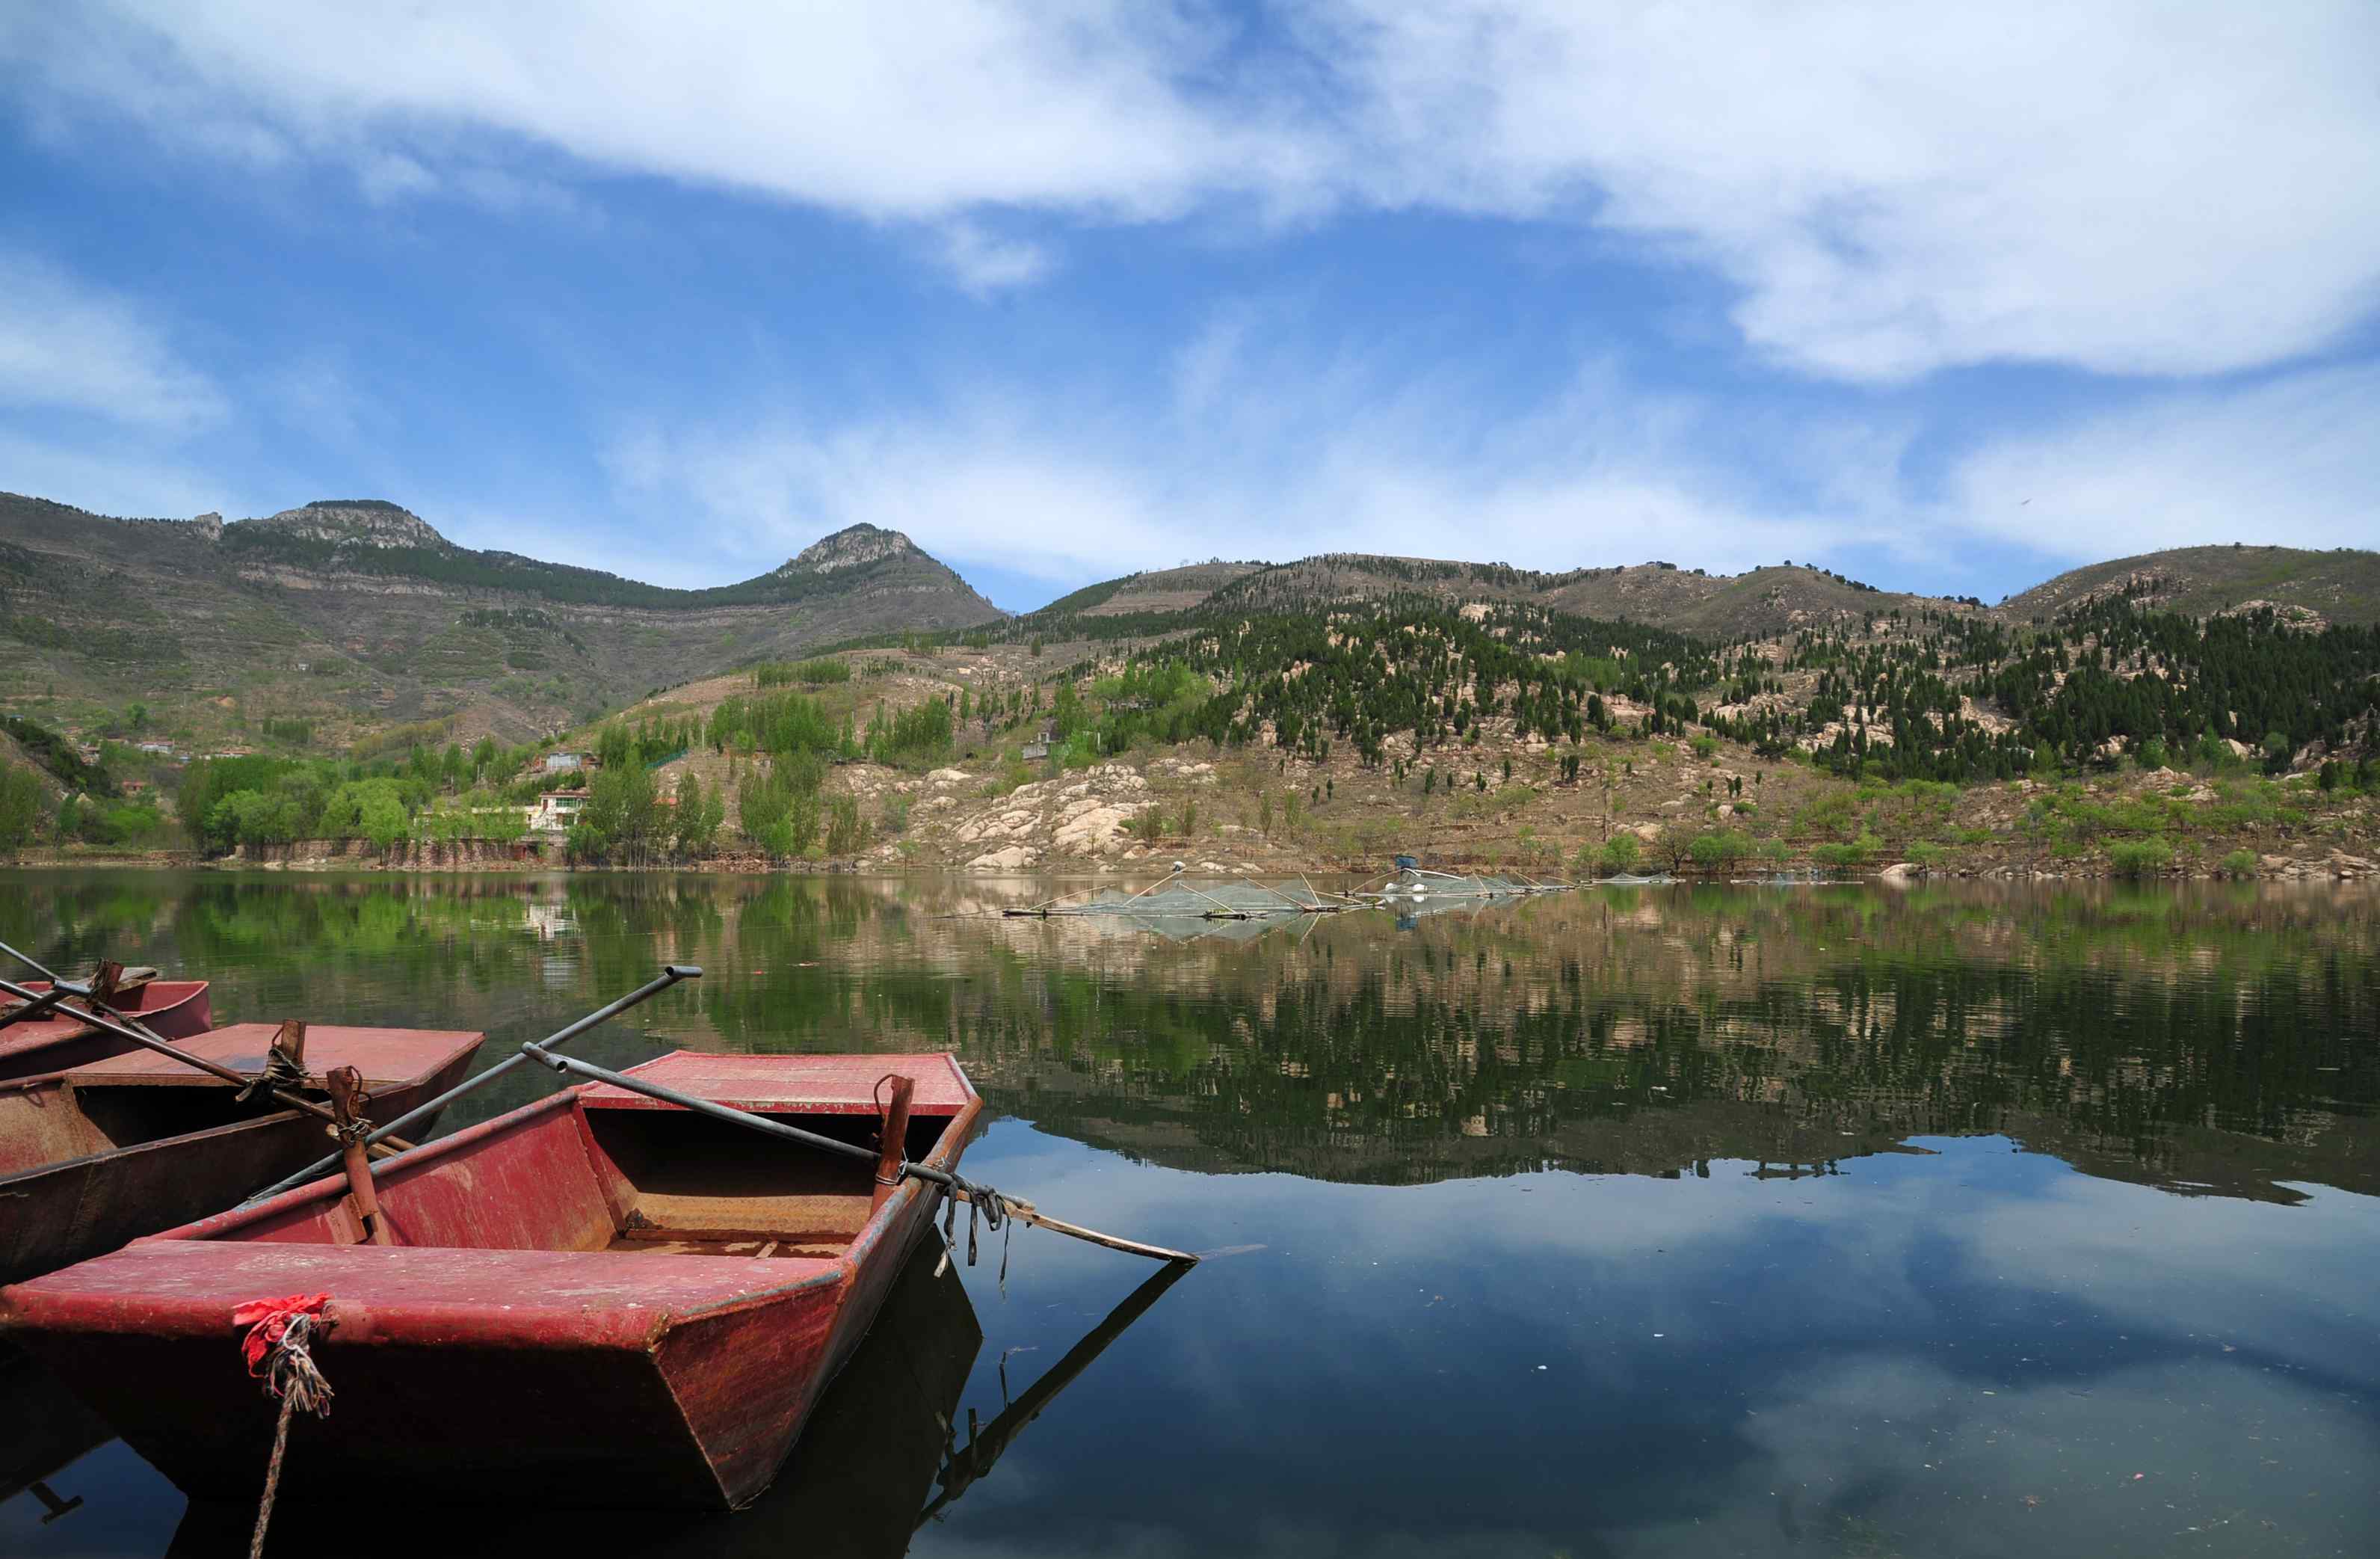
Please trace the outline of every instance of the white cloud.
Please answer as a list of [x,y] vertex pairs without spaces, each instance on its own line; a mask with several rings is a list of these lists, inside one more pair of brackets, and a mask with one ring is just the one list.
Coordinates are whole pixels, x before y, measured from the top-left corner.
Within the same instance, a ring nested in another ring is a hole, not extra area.
[[1616,363],[1593,363],[1555,393],[1518,405],[1480,369],[1442,362],[1416,376],[1375,338],[1350,351],[1319,347],[1290,324],[1294,309],[1241,302],[1185,339],[1154,405],[1085,379],[1063,383],[992,374],[892,412],[861,407],[649,425],[612,447],[610,474],[635,504],[692,513],[759,566],[839,527],[864,521],[901,530],[955,566],[996,566],[1062,587],[1203,555],[1287,558],[1339,550],[1500,562],[1551,570],[1659,559],[1729,573],[1782,559],[1881,554],[1964,581],[1980,544],[2081,562],[2178,545],[2238,541],[2369,546],[2380,493],[2380,368],[2321,368],[2216,389],[2170,391],[1973,447],[1923,483],[1908,469],[1917,421],[1880,411],[1765,410],[1646,387]]
[[54,91],[91,94],[172,134],[181,109],[199,102],[247,104],[254,121],[316,150],[364,157],[396,149],[419,157],[455,128],[497,132],[558,148],[601,167],[804,200],[875,219],[941,219],[977,205],[1062,206],[1141,217],[1172,212],[1247,159],[1295,154],[1265,127],[1198,110],[1179,87],[1227,42],[1222,29],[1183,7],[1113,0],[929,0],[896,7],[480,6],[454,0],[339,8],[258,0],[116,0],[100,19],[20,21],[13,51],[41,59]]
[[1890,8],[1851,1],[1578,6],[1566,0],[1289,0],[1232,22],[1192,0],[941,0],[898,7],[477,6],[451,0],[354,8],[241,0],[116,0],[103,10],[34,11],[0,30],[42,104],[101,102],[172,139],[261,164],[298,150],[352,160],[374,197],[469,184],[449,173],[533,144],[605,168],[762,193],[860,216],[938,227],[962,282],[990,291],[1045,274],[1049,255],[972,225],[990,212],[1056,212],[1082,221],[1151,221],[1224,204],[1270,219],[1349,206],[1476,213],[1624,235],[1641,255],[1703,265],[1735,288],[1732,320],[1750,345],[1801,371],[1860,380],[1906,379],[1949,364],[2043,359],[2119,373],[2208,373],[2274,362],[2325,347],[2372,310],[2380,278],[2380,100],[2370,90],[2380,10],[2357,0],[2259,6],[2152,0]]
[[2192,544],[2279,542],[2305,547],[2372,546],[2380,526],[2380,367],[2311,370],[2248,386],[2168,394],[2044,434],[1999,443],[1967,457],[1952,471],[1945,508],[1947,521],[1968,532],[2020,542],[2053,556],[2086,561]]
[[1469,0],[1421,8],[1385,0],[1322,0],[1301,9],[1317,47],[1342,63],[1366,140],[1384,149],[1366,183],[1374,200],[1512,214],[1574,213],[1713,267],[1742,290],[1733,317],[1748,341],[1801,369],[1857,379],[1901,378],[1950,363],[2042,359],[2117,372],[2206,372],[2264,363],[2321,347],[2372,308],[2380,274],[2380,99],[2371,90],[2380,11],[2353,0],[2260,7],[2139,0],[2080,6],[2042,0],[1989,6],[1888,8],[1855,1],[1580,6],[1562,0]]
[[1055,266],[1055,258],[1044,245],[992,234],[975,222],[956,220],[945,224],[940,231],[939,257],[965,291],[978,298],[1036,283],[1047,276]]
[[894,412],[780,413],[728,422],[643,426],[615,442],[607,463],[628,505],[690,509],[747,554],[783,556],[828,531],[863,521],[898,530],[954,566],[992,566],[1062,586],[1206,555],[1292,557],[1338,550],[1495,561],[1550,569],[1654,558],[1731,569],[1854,543],[1896,544],[1897,517],[1770,505],[1708,457],[1718,433],[1790,469],[1823,449],[1830,473],[1897,457],[1897,444],[1859,441],[1815,418],[1765,431],[1700,401],[1646,393],[1609,364],[1591,367],[1560,396],[1516,417],[1466,371],[1416,379],[1362,351],[1336,354],[1302,347],[1274,329],[1275,311],[1256,306],[1229,310],[1178,353],[1171,405],[1103,393],[1100,385],[986,378],[927,406]]
[[173,351],[163,329],[130,301],[77,280],[32,256],[0,250],[0,405],[63,408],[162,430],[187,430],[219,419],[225,405],[212,382]]
[[69,447],[53,440],[22,436],[0,425],[0,487],[110,516],[128,518],[185,518],[212,510],[237,516],[240,493],[212,476],[168,458],[152,457],[115,445],[95,448]]
[[785,423],[724,435],[698,432],[674,443],[657,485],[681,491],[722,528],[757,528],[787,553],[831,530],[863,521],[898,530],[953,564],[991,565],[1058,585],[1174,564],[1184,554],[1287,557],[1339,550],[1500,561],[1553,569],[1652,556],[1738,568],[1786,554],[1812,554],[1856,537],[1856,529],[1820,516],[1767,513],[1730,500],[1711,479],[1692,470],[1584,467],[1512,473],[1446,465],[1353,432],[1303,472],[1223,465],[1223,452],[1202,448],[1135,460],[1101,448],[1104,439],[1020,439],[995,430],[897,422],[820,433]]

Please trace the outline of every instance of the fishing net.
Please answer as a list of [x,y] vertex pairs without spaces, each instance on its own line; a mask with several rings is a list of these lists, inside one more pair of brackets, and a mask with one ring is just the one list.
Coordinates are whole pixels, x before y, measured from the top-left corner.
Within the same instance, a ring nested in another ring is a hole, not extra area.
[[1384,886],[1378,896],[1386,900],[1479,900],[1525,896],[1536,894],[1563,891],[1568,884],[1539,882],[1521,876],[1490,874],[1456,874],[1410,869]]
[[1338,901],[1322,896],[1301,882],[1274,885],[1245,880],[1192,882],[1176,877],[1140,890],[1105,888],[1079,900],[1048,906],[1049,916],[1123,917],[1149,920],[1246,921],[1324,912],[1343,907]]

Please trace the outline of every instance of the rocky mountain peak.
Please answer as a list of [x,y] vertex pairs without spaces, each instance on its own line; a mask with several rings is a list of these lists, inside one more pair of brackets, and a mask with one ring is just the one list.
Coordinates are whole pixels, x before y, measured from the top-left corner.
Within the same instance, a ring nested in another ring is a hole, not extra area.
[[905,534],[862,522],[828,536],[810,545],[786,563],[778,572],[824,574],[918,551]]
[[434,528],[397,504],[375,499],[318,501],[249,522],[282,534],[338,544],[373,547],[443,550],[450,544]]

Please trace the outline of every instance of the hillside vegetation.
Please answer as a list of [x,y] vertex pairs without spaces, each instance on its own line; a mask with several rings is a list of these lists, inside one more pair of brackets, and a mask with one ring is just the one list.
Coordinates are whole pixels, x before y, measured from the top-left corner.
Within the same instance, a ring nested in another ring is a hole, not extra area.
[[[394,504],[328,502],[244,523],[101,521],[48,505],[0,551],[11,635],[33,651],[143,699],[85,703],[71,743],[68,696],[15,683],[16,743],[53,794],[79,796],[31,836],[128,845],[168,832],[154,792],[182,791],[173,831],[209,852],[273,850],[310,839],[517,842],[556,743],[599,754],[585,806],[558,852],[583,862],[859,860],[1011,870],[1198,856],[1217,865],[1360,866],[1404,850],[1555,871],[1773,867],[2158,871],[2362,871],[2380,713],[2380,627],[2353,590],[2372,555],[2202,548],[2066,576],[2002,606],[1893,593],[1812,566],[1786,566],[1726,579],[1658,564],[1551,574],[1492,565],[1341,554],[1279,565],[1213,561],[1112,579],[1009,618],[895,532],[854,527],[744,585],[691,593],[454,546]],[[82,564],[119,603],[109,633],[85,641],[36,625],[65,538],[115,542]],[[331,710],[262,673],[219,695],[203,679],[277,641],[327,656]],[[140,737],[184,736],[194,709],[240,743],[199,763],[140,750]],[[577,695],[524,728],[489,713],[540,674]],[[862,628],[817,650],[833,622]]]
[[660,688],[862,634],[943,629],[998,619],[1002,615],[961,579],[897,533],[862,525],[825,539],[771,572],[720,590],[672,591],[591,570],[456,546],[397,505],[363,500],[327,501],[249,522],[115,520],[32,498],[0,494],[0,703],[56,727],[97,732],[128,703],[142,702],[157,716],[157,734],[195,751],[253,746],[266,720],[303,722],[332,750],[396,725],[447,720],[467,742],[485,733],[510,743],[552,734]]
[[2101,595],[2121,595],[2145,605],[2200,616],[2269,606],[2293,621],[2371,625],[2380,622],[2380,554],[2366,550],[2310,551],[2277,546],[2237,544],[2178,549],[2097,564],[2070,571],[2004,602],[2001,612],[2018,620],[2047,619]]

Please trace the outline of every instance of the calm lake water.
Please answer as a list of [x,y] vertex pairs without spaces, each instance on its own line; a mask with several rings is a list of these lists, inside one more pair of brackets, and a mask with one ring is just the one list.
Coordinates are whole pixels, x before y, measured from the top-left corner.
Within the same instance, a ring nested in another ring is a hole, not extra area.
[[[493,1516],[419,1508],[431,1491],[347,1491],[345,1510],[277,1515],[274,1553],[543,1551],[889,1554],[2373,1554],[2380,1532],[2380,898],[2265,890],[1632,888],[1402,918],[1375,910],[1222,937],[995,916],[1028,888],[932,880],[650,877],[338,879],[18,873],[0,885],[0,938],[72,966],[105,954],[212,977],[217,1017],[485,1029],[489,1058],[684,960],[707,976],[578,1042],[576,1054],[617,1067],[676,1046],[755,1051],[956,1050],[996,1112],[966,1171],[1075,1221],[1213,1255],[1167,1287],[1145,1262],[1031,1230],[940,1276],[919,1262],[768,1498],[735,1517],[563,1519],[525,1508]],[[245,1553],[249,1512],[203,1510],[61,1402],[44,1484],[0,1502],[0,1553],[38,1555]],[[520,1104],[554,1079],[527,1067],[449,1116],[447,1128]]]

